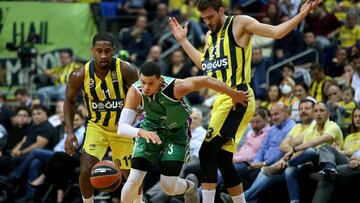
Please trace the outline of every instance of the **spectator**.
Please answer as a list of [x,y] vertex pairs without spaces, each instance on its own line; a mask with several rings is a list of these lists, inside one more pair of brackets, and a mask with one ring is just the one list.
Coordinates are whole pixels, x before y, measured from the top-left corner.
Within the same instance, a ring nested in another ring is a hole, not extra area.
[[285,77],[281,83],[279,87],[283,96],[280,98],[279,102],[281,102],[287,106],[288,110],[291,110],[295,103],[299,102],[298,101],[296,97],[294,95],[295,81],[290,77]]
[[347,51],[345,48],[341,48],[341,47],[337,49],[336,52],[335,58],[332,59],[331,63],[330,63],[327,65],[326,66],[325,74],[329,76],[334,78],[342,76],[344,72],[344,68],[347,63]]
[[149,27],[150,30],[153,38],[153,42],[156,44],[161,37],[162,36],[166,33],[169,32],[168,21],[168,6],[164,3],[159,3],[157,6],[155,18],[150,22]]
[[152,38],[150,34],[145,28],[147,24],[147,20],[146,16],[139,15],[141,16],[138,16],[134,26],[130,28],[125,28],[120,34],[121,39],[121,43],[124,49],[128,51],[130,54],[130,61],[136,65],[136,66],[140,66],[145,60],[148,53],[152,45]]
[[330,84],[328,88],[326,90],[328,98],[328,100],[326,103],[327,107],[328,106],[330,114],[330,120],[334,121],[339,124],[340,124],[340,120],[342,116],[346,115],[347,113],[344,108],[342,108],[339,104],[339,103],[342,99],[342,93],[339,86],[336,84]]
[[151,61],[157,63],[158,63],[161,68],[162,73],[164,73],[166,68],[166,66],[164,62],[161,58],[162,50],[161,46],[157,45],[153,45],[150,49],[150,50],[147,56],[146,61]]
[[279,11],[283,14],[289,17],[290,18],[294,17],[297,14],[301,4],[301,1],[295,0],[281,0],[279,3]]
[[37,90],[37,93],[40,100],[42,104],[44,104],[54,100],[56,101],[59,100],[64,100],[65,98],[66,84],[68,80],[68,77],[73,70],[82,66],[79,64],[73,61],[72,54],[68,51],[64,50],[60,52],[60,61],[61,65],[62,66],[53,68],[44,72],[46,76],[50,77],[53,82],[54,86],[49,86],[43,87]]
[[318,157],[318,148],[323,144],[327,143],[331,144],[334,143],[342,147],[343,145],[343,135],[338,125],[334,122],[329,120],[330,113],[327,107],[324,103],[317,103],[314,107],[314,116],[316,124],[312,125],[310,129],[304,133],[303,143],[293,148],[290,152],[295,153],[291,159],[287,162],[287,166],[285,172],[285,178],[289,194],[290,202],[299,202],[300,198],[300,192],[298,180],[299,171],[304,167],[306,162],[311,161],[315,161]]
[[31,108],[32,104],[32,99],[29,95],[28,91],[25,89],[17,89],[15,92],[15,98],[17,102],[18,102],[20,106],[27,106],[25,107]]
[[[303,51],[306,49],[306,45],[302,34],[300,31],[294,29],[290,32],[284,37],[280,39],[276,39],[275,42],[274,46],[275,54],[275,58],[276,62],[279,62]],[[285,22],[289,20],[290,19],[286,16],[281,17],[281,22]]]
[[[53,150],[47,149],[36,149],[32,150],[22,163],[11,173],[7,176],[0,176],[0,183],[10,189],[15,188],[15,185],[19,182],[20,178],[24,176],[27,171],[27,182],[31,182],[35,180],[39,176],[41,172],[41,168],[48,163],[53,156],[55,152],[65,152],[64,146],[65,144],[66,135],[61,135],[62,139],[56,145]],[[79,146],[81,146],[83,140],[85,129],[84,125],[84,120],[78,112],[74,119],[74,124],[75,134],[79,142]],[[25,196],[19,199],[19,202],[27,202],[35,200],[35,188],[34,188],[27,184],[26,188],[26,192]]]
[[[252,57],[252,61],[251,65],[253,68],[252,80],[254,88],[255,97],[258,99],[264,100],[266,96],[266,90],[265,86],[266,82],[270,82],[271,81],[266,81],[266,76],[268,68],[272,65],[272,62],[270,58],[262,56],[262,52],[261,48],[253,48]],[[273,78],[275,77],[270,77]]]
[[309,95],[316,99],[317,102],[325,101],[323,95],[323,88],[325,81],[330,80],[331,80],[331,77],[325,75],[324,68],[319,64],[312,64],[310,68],[311,77],[313,80],[310,85],[309,91]]
[[[334,179],[336,175],[342,181],[346,181],[343,179],[353,173],[350,169],[345,170],[352,160],[356,161],[356,152],[360,150],[360,138],[358,133],[360,132],[360,107],[354,110],[352,118],[352,133],[346,137],[343,149],[336,145],[324,145],[320,148],[319,157],[319,164],[322,170],[318,172],[311,175],[312,178],[319,181],[318,186],[316,192],[314,196],[313,202],[319,203],[326,202],[330,202],[332,195],[334,191]],[[348,175],[344,175],[344,170],[349,172]],[[359,163],[356,164],[359,166]]]
[[18,143],[16,145],[12,150],[10,155],[6,156],[0,156],[0,162],[1,174],[6,175],[22,162],[28,154],[32,152],[33,150],[38,148],[51,149],[55,143],[54,138],[56,134],[55,128],[48,122],[48,114],[47,108],[41,105],[33,106],[32,113],[32,122],[27,129],[25,135],[22,140]]
[[344,68],[344,73],[339,77],[335,78],[335,79],[340,86],[351,86],[352,80],[352,78],[354,74],[354,70],[352,64],[346,64]]
[[7,132],[10,132],[11,128],[11,117],[12,117],[14,113],[12,109],[8,106],[6,105],[2,102],[0,102],[0,125],[1,125],[5,128]]
[[272,106],[280,101],[281,95],[280,89],[279,86],[275,85],[271,85],[268,90],[266,100],[261,103],[261,106],[267,108],[269,110],[270,110]]
[[171,60],[165,72],[166,73],[165,75],[170,77],[183,79],[189,77],[191,77],[191,70],[187,63],[186,63],[184,54],[183,53],[181,50],[175,50],[171,55]]
[[320,45],[322,49],[331,45],[331,39],[335,37],[335,36],[339,31],[341,24],[338,19],[337,19],[333,13],[328,13],[325,8],[324,3],[322,3],[318,5],[318,6],[314,8],[313,12],[309,14],[306,18],[306,25],[305,30],[313,32],[316,37],[316,41],[319,42]]
[[[304,33],[304,40],[306,45],[306,49],[315,49],[316,53],[312,52],[307,54],[301,58],[297,60],[296,61],[296,66],[302,68],[309,69],[312,63],[314,63],[318,62],[323,65],[324,63],[324,57],[323,50],[320,45],[318,41],[316,41],[316,38],[314,33],[310,31],[308,31]],[[319,61],[316,60],[318,59]]]
[[285,177],[284,173],[281,173],[285,167],[285,163],[290,159],[290,155],[292,152],[292,148],[302,143],[303,137],[303,133],[310,127],[313,120],[314,102],[310,100],[301,100],[300,106],[300,110],[301,122],[293,127],[290,131],[285,139],[281,142],[280,147],[281,151],[285,153],[279,161],[272,166],[268,167],[264,167],[257,177],[253,184],[249,189],[245,191],[245,196],[247,201],[250,201],[258,199],[260,194],[269,189],[276,183],[283,181]]
[[11,129],[7,136],[5,146],[1,149],[0,156],[9,156],[14,147],[22,140],[26,133],[27,128],[29,124],[31,121],[30,111],[27,107],[23,106],[16,109],[16,111],[15,116],[12,117],[11,122],[12,124]]
[[339,108],[343,108],[345,111],[341,117],[340,120],[340,126],[342,130],[344,135],[347,136],[351,131],[352,115],[353,112],[357,106],[354,100],[354,96],[355,90],[350,86],[344,86],[346,87],[342,88],[342,92],[343,98],[342,96],[342,101],[339,102]]
[[352,79],[351,85],[355,90],[355,94],[354,99],[359,105],[360,101],[360,55],[358,54],[356,55],[354,55],[352,59],[352,63],[354,70],[355,73],[353,74]]
[[[261,168],[266,166],[271,165],[277,161],[281,158],[283,154],[280,149],[280,144],[289,132],[295,125],[295,122],[288,117],[288,111],[285,105],[281,103],[275,103],[271,108],[271,115],[272,121],[274,125],[269,129],[268,134],[263,140],[259,149],[257,152],[253,162],[249,163],[249,170],[254,171],[255,177],[259,173]],[[246,193],[245,196],[246,198]]]
[[340,47],[344,48],[349,49],[353,46],[359,43],[360,37],[360,26],[358,23],[358,12],[356,8],[355,8],[348,10],[346,17],[346,23],[340,27],[339,36],[338,34],[338,39],[340,42]]
[[314,103],[316,102],[314,98],[310,96],[308,96],[308,86],[303,82],[299,82],[295,84],[294,94],[295,96],[298,100],[298,102],[293,105],[291,113],[291,117],[297,122],[301,121],[300,120],[299,110],[300,108],[300,102],[303,100],[310,100],[314,102]]

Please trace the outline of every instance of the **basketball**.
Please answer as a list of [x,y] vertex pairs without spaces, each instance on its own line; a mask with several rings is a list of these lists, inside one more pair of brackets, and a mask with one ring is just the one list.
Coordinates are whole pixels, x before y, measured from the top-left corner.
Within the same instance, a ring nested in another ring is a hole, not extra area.
[[122,176],[121,172],[119,168],[114,162],[106,160],[98,162],[94,165],[91,171],[90,180],[91,183],[94,188],[100,191],[107,192],[111,192],[117,189],[121,183]]

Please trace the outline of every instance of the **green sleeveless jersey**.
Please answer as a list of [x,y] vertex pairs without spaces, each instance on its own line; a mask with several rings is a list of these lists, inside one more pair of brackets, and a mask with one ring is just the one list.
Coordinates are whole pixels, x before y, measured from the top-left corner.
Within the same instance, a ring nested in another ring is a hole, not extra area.
[[[145,112],[144,120],[141,124],[142,128],[149,130],[165,129],[170,130],[181,128],[188,125],[188,119],[191,113],[192,113],[192,109],[187,99],[184,97],[180,100],[176,100],[167,95],[164,91],[167,88],[173,88],[173,86],[168,86],[176,80],[173,78],[167,77],[162,75],[163,81],[160,90],[152,96],[146,96],[143,94],[140,80],[133,84],[136,89],[142,97],[142,108]],[[169,91],[169,92],[173,92],[173,89]]]

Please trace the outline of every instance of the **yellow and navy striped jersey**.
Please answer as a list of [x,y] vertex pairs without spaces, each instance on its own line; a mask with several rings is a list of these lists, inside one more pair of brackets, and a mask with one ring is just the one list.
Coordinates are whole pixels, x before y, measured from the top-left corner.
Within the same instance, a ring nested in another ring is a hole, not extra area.
[[82,65],[78,63],[72,62],[67,65],[63,67],[56,67],[51,69],[51,74],[58,76],[58,77],[54,82],[55,85],[62,85],[67,83],[69,75],[71,74],[71,72],[77,68],[80,68]]
[[222,81],[231,87],[236,87],[241,84],[251,83],[251,63],[252,47],[251,42],[245,47],[238,46],[236,42],[233,34],[232,27],[234,16],[229,16],[231,17],[227,17],[223,26],[217,33],[211,33],[208,38],[203,52],[201,58],[202,65],[202,69],[204,73],[215,78]]
[[317,102],[323,102],[324,98],[323,97],[323,85],[325,81],[328,81],[332,79],[330,76],[326,76],[322,81],[318,82],[314,80],[311,82],[310,87],[308,91],[308,94],[314,98],[315,98]]
[[124,105],[125,93],[125,87],[123,82],[122,77],[120,66],[120,59],[113,58],[110,69],[106,75],[105,79],[101,79],[96,76],[94,69],[95,69],[93,60],[89,62],[85,65],[85,70],[84,83],[82,93],[84,101],[86,108],[88,118],[87,122],[91,122],[95,123],[99,126],[108,131],[115,132],[117,131],[117,123],[120,117],[121,111]]

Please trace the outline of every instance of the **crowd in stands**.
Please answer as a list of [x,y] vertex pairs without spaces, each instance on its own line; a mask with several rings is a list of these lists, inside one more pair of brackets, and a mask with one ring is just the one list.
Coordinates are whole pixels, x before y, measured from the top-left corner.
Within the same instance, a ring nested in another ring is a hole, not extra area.
[[[359,20],[360,4],[356,1],[346,1],[324,0],[305,20],[302,24],[282,39],[269,39],[253,35],[252,40],[253,44],[252,67],[252,85],[256,98],[257,109],[234,154],[233,161],[244,187],[245,197],[248,202],[358,202],[355,188],[359,188],[360,176],[360,28]],[[18,89],[14,94],[16,105],[8,105],[5,96],[0,96],[0,202],[8,202],[16,198],[21,202],[31,202],[41,191],[39,185],[54,185],[57,202],[70,201],[65,194],[68,185],[76,182],[76,169],[79,165],[78,156],[70,157],[65,154],[63,147],[65,137],[62,107],[68,74],[82,65],[73,60],[71,53],[64,51],[60,53],[61,66],[53,68],[38,76],[36,93],[31,94],[25,89]],[[98,4],[97,14],[101,16],[109,3],[116,6],[115,16],[138,16],[132,21],[126,22],[127,27],[117,30],[119,57],[131,63],[136,67],[147,61],[153,61],[161,64],[163,75],[179,78],[185,78],[203,74],[190,61],[180,48],[175,50],[168,57],[162,58],[162,54],[177,42],[173,37],[163,38],[169,31],[168,16],[177,16],[181,22],[190,22],[190,34],[194,37],[192,42],[201,50],[207,31],[195,6],[195,0],[116,0],[112,1],[88,0],[77,1]],[[247,13],[251,14],[260,22],[276,25],[294,16],[298,11],[301,0],[274,0],[256,1],[232,0],[226,2],[228,15]],[[190,141],[190,161],[183,166],[181,177],[193,172],[200,180],[200,170],[198,152],[205,135],[215,94],[210,91],[192,93],[187,96],[192,105],[197,107],[192,116],[193,122],[191,129],[193,136]],[[182,202],[184,197],[168,197],[159,189],[159,168],[153,167],[145,179],[144,190],[144,202]],[[79,108],[75,118],[78,140],[82,140],[86,110],[79,95]],[[219,172],[216,202],[231,202]],[[279,68],[268,72],[271,67],[307,50],[314,50],[300,58],[285,63]],[[114,201],[118,201],[119,193],[113,193]],[[107,194],[99,193],[98,198],[104,198]]]

